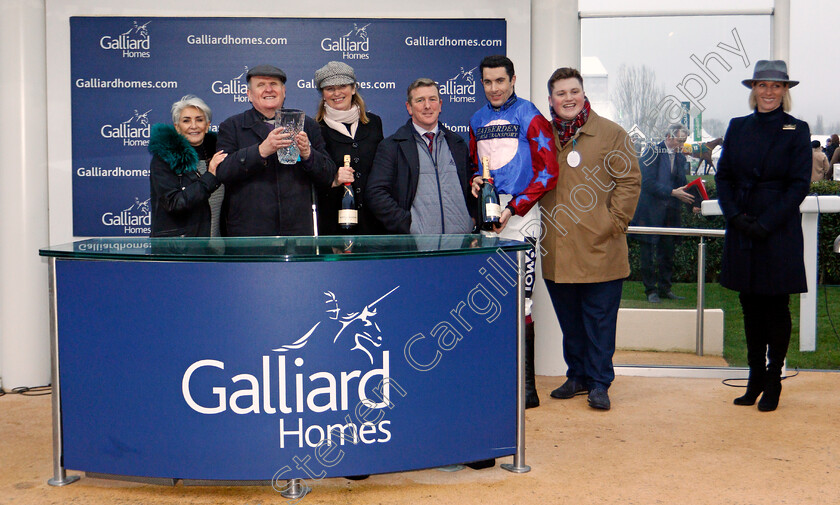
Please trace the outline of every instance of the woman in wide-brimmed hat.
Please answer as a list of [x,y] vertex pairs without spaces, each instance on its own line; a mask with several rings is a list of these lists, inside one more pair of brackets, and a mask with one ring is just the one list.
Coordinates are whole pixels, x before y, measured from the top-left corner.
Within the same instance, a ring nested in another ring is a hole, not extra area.
[[750,371],[746,394],[733,400],[736,405],[753,405],[759,397],[758,409],[771,412],[777,407],[781,390],[781,373],[791,336],[791,316],[788,308],[790,295],[807,291],[803,254],[803,240],[799,207],[809,189],[811,170],[810,134],[808,125],[787,113],[791,106],[790,88],[799,83],[788,78],[786,62],[779,60],[761,60],[756,63],[753,77],[741,82],[750,89],[749,103],[754,112],[747,116],[732,119],[727,130],[716,176],[718,200],[727,222],[720,283],[725,287],[738,291],[743,313]]

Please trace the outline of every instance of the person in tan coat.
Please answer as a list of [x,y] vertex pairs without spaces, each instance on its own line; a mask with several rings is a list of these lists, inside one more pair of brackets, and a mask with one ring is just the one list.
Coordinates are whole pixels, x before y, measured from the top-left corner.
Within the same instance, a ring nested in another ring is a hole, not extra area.
[[588,392],[588,404],[594,408],[608,410],[611,404],[607,392],[614,377],[612,359],[615,348],[616,323],[623,281],[630,273],[626,232],[635,211],[641,188],[641,172],[631,139],[621,127],[592,111],[584,93],[583,78],[577,69],[561,68],[554,72],[548,82],[554,136],[560,175],[555,189],[542,198],[542,272],[563,333],[564,358],[568,368],[566,382],[551,393],[551,397],[564,399]]
[[820,143],[817,139],[812,142],[812,163],[811,182],[821,181],[826,179],[829,173],[829,162],[825,153],[822,152]]

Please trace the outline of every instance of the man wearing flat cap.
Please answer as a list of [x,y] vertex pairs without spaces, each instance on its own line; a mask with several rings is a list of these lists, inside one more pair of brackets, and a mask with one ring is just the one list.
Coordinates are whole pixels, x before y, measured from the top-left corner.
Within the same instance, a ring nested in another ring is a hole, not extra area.
[[[290,133],[274,126],[275,113],[284,105],[286,75],[282,70],[270,65],[257,65],[247,72],[247,95],[253,107],[222,122],[219,128],[217,146],[229,155],[217,170],[217,177],[225,184],[226,190],[222,213],[223,233],[230,236],[312,235],[314,230],[312,211],[313,184],[316,188],[329,188],[336,173],[336,167],[327,154],[320,129],[315,121],[307,116],[304,120],[304,129],[293,138]],[[296,143],[300,153],[300,160],[292,165],[280,164],[276,152]]]

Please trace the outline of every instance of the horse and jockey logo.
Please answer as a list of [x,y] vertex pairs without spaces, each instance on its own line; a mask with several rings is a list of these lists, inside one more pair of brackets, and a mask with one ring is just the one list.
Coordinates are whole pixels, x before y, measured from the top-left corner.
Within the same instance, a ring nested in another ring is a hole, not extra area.
[[143,146],[148,145],[148,139],[150,135],[150,126],[151,122],[149,116],[153,109],[144,110],[135,108],[128,118],[115,124],[111,123],[104,124],[100,128],[100,135],[104,138],[118,140],[122,142],[124,146]]
[[148,116],[152,109],[150,109],[142,113],[141,113],[136,109],[134,109],[133,116],[120,124],[125,124],[131,126],[132,124],[136,125],[149,126],[149,120]]
[[367,39],[368,35],[366,29],[372,23],[369,23],[363,26],[359,27],[357,23],[354,23],[353,29],[342,37],[344,38],[357,37],[360,39]]
[[122,51],[123,57],[149,57],[150,41],[149,28],[150,20],[142,24],[135,20],[129,29],[115,36],[104,35],[100,38],[99,44],[102,49]]
[[442,97],[447,96],[450,102],[474,103],[476,91],[476,78],[474,74],[478,67],[476,66],[466,70],[464,66],[460,66],[459,70],[454,76],[439,84],[439,90]]
[[322,39],[320,46],[323,51],[332,52],[341,52],[343,59],[368,59],[368,53],[370,49],[370,38],[368,33],[368,29],[372,23],[368,23],[360,26],[360,23],[354,23],[352,28],[347,32],[335,39],[327,37]]
[[150,21],[145,23],[141,25],[135,20],[132,27],[127,31],[120,35],[133,36],[143,39],[149,37],[148,29],[148,25],[152,22]]
[[468,83],[472,83],[475,82],[475,77],[473,73],[478,67],[474,67],[466,71],[462,65],[459,72],[454,76],[447,80],[450,81],[455,81],[462,80]]
[[[377,314],[377,305],[400,287],[396,286],[385,294],[358,310],[342,313],[338,300],[334,293],[330,291],[324,292],[327,307],[326,312],[328,321],[338,321],[338,327],[334,324],[330,325],[337,328],[332,343],[338,343],[342,335],[347,336],[352,333],[353,346],[349,351],[360,351],[366,355],[372,365],[374,361],[371,351],[382,346],[382,333],[380,327],[374,319]],[[301,338],[290,344],[285,345],[272,350],[278,352],[286,352],[299,349],[305,346],[315,333],[323,321],[319,321],[307,332]],[[344,331],[352,327],[348,332]]]
[[150,198],[140,202],[139,197],[134,196],[134,203],[122,212],[147,215],[150,213]]
[[143,200],[135,196],[132,204],[118,213],[110,212],[106,212],[102,214],[101,219],[102,224],[108,227],[114,227],[120,230],[120,234],[125,235],[143,235],[149,233],[151,224],[150,202],[150,198]]

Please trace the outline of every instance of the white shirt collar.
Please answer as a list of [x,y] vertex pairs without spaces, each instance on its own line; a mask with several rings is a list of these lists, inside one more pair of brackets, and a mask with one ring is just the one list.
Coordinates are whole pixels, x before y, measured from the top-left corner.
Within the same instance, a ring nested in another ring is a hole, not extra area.
[[412,121],[412,124],[415,130],[421,137],[426,133],[432,133],[437,137],[439,130],[439,126],[436,124],[433,130],[429,131],[426,130],[418,125]]

